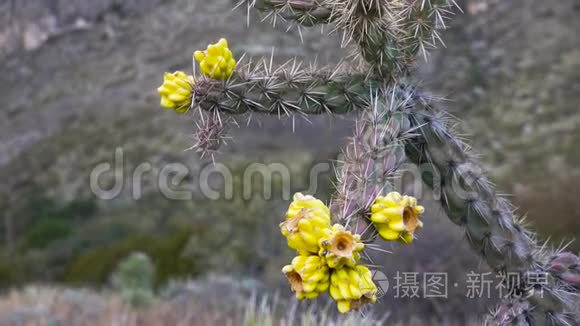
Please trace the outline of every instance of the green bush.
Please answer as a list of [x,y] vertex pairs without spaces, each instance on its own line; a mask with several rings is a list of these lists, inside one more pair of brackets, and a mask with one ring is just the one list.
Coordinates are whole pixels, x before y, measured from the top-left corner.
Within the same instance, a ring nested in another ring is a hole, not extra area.
[[103,247],[93,249],[79,256],[70,263],[65,274],[65,281],[78,285],[97,285],[106,283],[114,269],[121,260],[132,253],[137,251],[145,253],[152,259],[156,272],[154,283],[156,287],[171,278],[188,277],[198,274],[201,270],[192,257],[185,257],[181,253],[192,234],[190,230],[185,231],[181,230],[164,235],[134,235],[122,241]]
[[147,306],[154,301],[154,294],[153,285],[155,272],[155,268],[150,258],[145,254],[139,252],[135,252],[125,258],[118,264],[112,277],[113,286],[121,295],[124,301],[134,306]]

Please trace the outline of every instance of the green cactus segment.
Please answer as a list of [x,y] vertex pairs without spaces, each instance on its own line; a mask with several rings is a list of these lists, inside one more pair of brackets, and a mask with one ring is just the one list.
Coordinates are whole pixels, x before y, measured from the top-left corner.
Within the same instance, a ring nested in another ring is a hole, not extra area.
[[199,79],[194,86],[194,104],[207,111],[231,114],[235,115],[254,112],[269,114],[275,114],[280,116],[294,113],[303,114],[321,114],[325,113],[342,114],[361,109],[367,105],[373,88],[375,88],[376,82],[368,80],[362,75],[349,75],[337,73],[330,70],[324,71],[288,69],[285,65],[275,70],[267,69],[265,65],[249,65],[244,68],[239,69],[230,79],[224,82],[207,79]]
[[[429,98],[423,97],[412,88],[401,88],[400,92],[406,93],[405,98],[413,97],[412,101],[405,113],[409,121],[409,131],[416,135],[405,140],[405,149],[408,157],[413,163],[423,167],[428,166],[430,171],[438,171],[441,177],[441,203],[452,222],[465,228],[466,236],[472,248],[483,257],[494,270],[500,273],[518,273],[520,277],[520,284],[510,284],[514,291],[523,291],[530,295],[527,301],[530,309],[522,309],[527,313],[533,312],[533,318],[540,324],[548,324],[556,318],[566,319],[578,304],[577,290],[573,290],[573,286],[549,269],[547,282],[532,291],[526,280],[527,274],[545,272],[551,254],[537,245],[534,234],[525,228],[514,213],[514,208],[506,199],[499,196],[481,168],[474,155],[470,153],[469,147],[453,130],[454,119],[434,109]],[[437,185],[430,174],[423,174],[427,184],[432,186]],[[538,290],[543,290],[540,296]]]
[[332,17],[332,11],[329,7],[325,6],[321,3],[323,1],[311,0],[243,0],[239,2],[238,6],[246,4],[248,8],[254,8],[264,13],[275,23],[278,17],[286,21],[290,21],[306,27],[310,27],[315,25],[326,24],[330,22]]
[[[468,146],[458,137],[450,126],[452,120],[432,107],[427,99],[415,94],[413,109],[409,114],[410,127],[418,135],[406,141],[406,151],[410,160],[420,166],[431,165],[441,176],[441,202],[449,217],[456,224],[465,226],[468,241],[475,250],[482,254],[492,268],[498,271],[525,272],[535,264],[534,249],[534,241],[514,216],[512,207],[507,200],[498,196],[478,163],[470,152]],[[423,174],[424,179],[433,179],[431,174]]]

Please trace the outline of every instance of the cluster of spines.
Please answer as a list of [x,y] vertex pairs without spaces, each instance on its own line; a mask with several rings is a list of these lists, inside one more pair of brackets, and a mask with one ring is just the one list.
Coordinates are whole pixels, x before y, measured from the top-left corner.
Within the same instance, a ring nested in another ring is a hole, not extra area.
[[219,150],[219,149],[226,141],[229,136],[227,136],[227,131],[230,125],[237,122],[230,117],[221,115],[219,112],[207,112],[199,111],[199,119],[196,119],[196,128],[193,135],[193,140],[194,142],[190,149],[194,150],[199,153],[202,157],[206,155],[212,155],[213,159],[213,153]]

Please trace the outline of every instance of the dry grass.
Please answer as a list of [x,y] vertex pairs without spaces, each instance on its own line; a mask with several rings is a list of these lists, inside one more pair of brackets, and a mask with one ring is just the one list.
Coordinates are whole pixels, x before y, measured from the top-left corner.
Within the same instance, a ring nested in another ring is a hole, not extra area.
[[396,322],[390,318],[390,312],[369,311],[339,315],[331,301],[323,300],[298,302],[297,300],[276,295],[267,295],[259,284],[250,280],[235,280],[230,277],[213,277],[201,280],[173,283],[163,290],[153,304],[147,307],[135,308],[125,304],[117,294],[109,292],[98,292],[86,289],[76,289],[42,286],[30,286],[20,290],[15,290],[0,298],[0,326],[44,326],[53,325],[66,326],[89,325],[140,326],[177,325],[181,326],[242,325],[252,326],[297,325],[303,326],[320,325],[338,326],[379,325],[386,324],[398,326],[405,325],[419,326],[428,325],[479,325],[475,318],[460,323],[446,318],[442,320],[409,313],[403,322]]
[[78,325],[119,325],[123,326],[172,325],[315,325],[370,325],[381,324],[384,320],[375,320],[369,313],[365,316],[356,313],[345,316],[337,316],[332,305],[321,306],[311,305],[307,307],[294,301],[290,302],[277,296],[271,297],[257,295],[255,285],[236,282],[228,278],[214,278],[202,281],[172,284],[150,307],[134,308],[123,303],[119,296],[113,293],[99,293],[83,289],[69,289],[39,286],[31,286],[19,291],[13,291],[0,300],[0,325],[13,326]]

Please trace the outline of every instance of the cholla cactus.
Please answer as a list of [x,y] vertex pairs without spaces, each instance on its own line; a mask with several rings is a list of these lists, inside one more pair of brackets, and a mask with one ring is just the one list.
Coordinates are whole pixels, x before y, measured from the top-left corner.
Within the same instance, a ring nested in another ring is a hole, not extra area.
[[[548,282],[539,289],[531,288],[523,280],[512,293],[525,293],[524,298],[509,298],[490,321],[502,325],[510,323],[542,325],[547,324],[571,325],[578,322],[579,288],[577,265],[567,263],[571,256],[561,253],[555,255],[537,244],[534,234],[525,228],[508,201],[497,194],[467,144],[454,131],[457,122],[438,107],[435,100],[424,95],[412,83],[409,76],[416,57],[423,56],[441,40],[440,33],[454,4],[453,0],[242,0],[240,4],[263,13],[275,23],[280,20],[289,21],[300,28],[332,24],[343,33],[344,45],[351,45],[357,58],[354,65],[319,69],[315,67],[306,68],[294,60],[275,68],[270,61],[249,62],[234,66],[225,40],[211,46],[205,53],[197,52],[195,57],[201,64],[202,75],[191,81],[191,99],[171,96],[171,92],[163,91],[168,106],[179,107],[189,103],[203,113],[197,142],[194,147],[203,153],[216,150],[224,136],[225,122],[236,116],[262,113],[289,116],[329,113],[340,114],[356,111],[359,115],[354,136],[344,150],[337,172],[337,190],[329,207],[312,197],[297,194],[280,229],[291,247],[300,255],[284,270],[299,298],[317,297],[326,286],[326,269],[330,274],[329,292],[342,313],[375,301],[376,287],[370,278],[371,273],[359,260],[365,243],[378,237],[410,244],[422,223],[420,219],[423,209],[414,198],[398,194],[391,183],[405,160],[440,172],[442,180],[442,204],[450,220],[465,229],[466,237],[473,249],[498,273],[548,273]],[[431,187],[440,186],[424,173],[424,182]],[[324,274],[311,273],[313,266],[319,266]],[[335,230],[331,228],[331,221],[339,225]],[[338,247],[337,243],[347,243],[349,247]],[[369,228],[370,234],[356,232]],[[543,296],[536,295],[542,289]]]

